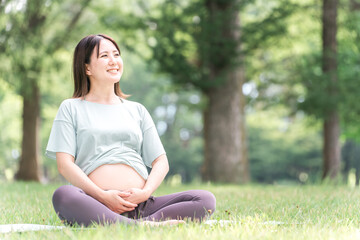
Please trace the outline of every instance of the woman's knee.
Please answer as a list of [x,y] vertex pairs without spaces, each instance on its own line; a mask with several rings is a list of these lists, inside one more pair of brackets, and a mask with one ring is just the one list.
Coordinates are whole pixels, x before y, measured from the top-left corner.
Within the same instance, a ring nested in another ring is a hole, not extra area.
[[65,205],[73,200],[75,195],[79,193],[81,193],[82,190],[78,188],[71,185],[64,185],[55,190],[55,191],[52,198],[53,205],[55,208]]
[[210,192],[205,190],[201,190],[201,195],[200,193],[201,198],[201,202],[202,200],[204,206],[207,211],[211,214],[215,211],[216,207],[216,199],[213,193]]
[[201,205],[201,209],[205,210],[207,214],[211,214],[210,215],[215,211],[216,207],[216,199],[213,193],[210,192],[206,190],[190,190],[191,194],[194,196],[193,201],[194,201]]

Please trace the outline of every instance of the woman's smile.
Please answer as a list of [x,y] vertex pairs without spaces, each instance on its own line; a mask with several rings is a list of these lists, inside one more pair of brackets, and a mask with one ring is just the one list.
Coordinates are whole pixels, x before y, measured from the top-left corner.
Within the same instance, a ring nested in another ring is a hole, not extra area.
[[109,69],[106,71],[112,75],[118,75],[119,73],[119,69],[117,68],[111,68],[113,69]]

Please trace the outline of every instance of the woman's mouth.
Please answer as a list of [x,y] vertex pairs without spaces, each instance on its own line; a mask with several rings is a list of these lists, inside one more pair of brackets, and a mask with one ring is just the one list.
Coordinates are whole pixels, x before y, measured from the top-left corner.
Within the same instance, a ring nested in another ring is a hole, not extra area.
[[120,70],[118,69],[110,69],[106,71],[112,73],[116,73]]

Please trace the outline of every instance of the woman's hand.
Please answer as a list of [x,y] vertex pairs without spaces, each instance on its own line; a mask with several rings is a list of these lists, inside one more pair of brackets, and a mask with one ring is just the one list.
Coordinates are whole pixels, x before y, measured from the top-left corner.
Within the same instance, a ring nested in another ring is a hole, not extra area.
[[125,190],[125,192],[130,194],[128,195],[130,196],[124,197],[125,200],[130,202],[133,203],[138,204],[145,201],[149,198],[151,193],[148,190],[136,188],[132,188]]
[[130,196],[126,197],[124,197],[124,199],[130,202],[138,204],[142,202],[146,201],[162,182],[166,175],[169,170],[169,166],[167,158],[165,154],[163,154],[153,161],[152,165],[152,169],[143,189],[135,188],[131,188],[124,191],[130,193]]
[[104,191],[102,195],[101,202],[105,205],[111,210],[115,212],[120,214],[126,212],[134,210],[136,206],[138,205],[128,200],[124,200],[127,198],[132,195],[130,193],[121,191],[113,190],[106,190],[108,191]]

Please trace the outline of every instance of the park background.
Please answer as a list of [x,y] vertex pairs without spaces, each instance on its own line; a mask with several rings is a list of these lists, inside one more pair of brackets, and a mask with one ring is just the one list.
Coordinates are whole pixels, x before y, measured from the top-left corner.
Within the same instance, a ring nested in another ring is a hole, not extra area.
[[71,69],[73,49],[81,38],[89,34],[103,33],[112,36],[119,44],[124,62],[124,73],[120,83],[122,90],[131,96],[129,100],[138,101],[148,109],[153,118],[168,155],[171,169],[167,177],[168,181],[183,183],[197,182],[289,184],[305,184],[318,183],[325,179],[351,185],[358,184],[360,167],[359,122],[360,107],[357,103],[359,86],[360,2],[356,0],[322,1],[245,0],[241,1],[165,0],[138,1],[84,0],[80,1],[38,0],[0,0],[0,181],[31,180],[46,182],[63,181],[56,170],[56,162],[45,157],[44,153],[54,117],[62,100],[72,97],[73,86]]

